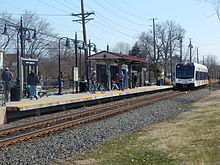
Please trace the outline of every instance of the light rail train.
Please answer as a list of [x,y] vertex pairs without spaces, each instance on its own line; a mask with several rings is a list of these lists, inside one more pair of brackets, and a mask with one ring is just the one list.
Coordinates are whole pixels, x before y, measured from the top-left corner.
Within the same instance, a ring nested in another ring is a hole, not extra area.
[[200,64],[189,62],[181,62],[176,64],[175,75],[175,89],[192,89],[196,87],[206,86],[208,83],[208,71],[207,66]]

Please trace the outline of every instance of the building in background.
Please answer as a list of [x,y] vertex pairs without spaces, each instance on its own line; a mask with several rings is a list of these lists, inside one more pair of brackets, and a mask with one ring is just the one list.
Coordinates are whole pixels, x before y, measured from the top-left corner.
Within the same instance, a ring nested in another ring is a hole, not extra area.
[[9,69],[13,74],[13,80],[16,80],[17,74],[17,55],[15,54],[5,54],[3,53],[5,52],[0,50],[0,66],[1,72],[6,66],[10,68]]

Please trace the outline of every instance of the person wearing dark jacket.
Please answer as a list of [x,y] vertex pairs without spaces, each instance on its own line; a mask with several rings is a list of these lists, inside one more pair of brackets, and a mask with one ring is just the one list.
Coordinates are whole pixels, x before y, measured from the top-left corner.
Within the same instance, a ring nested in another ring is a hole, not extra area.
[[10,72],[8,67],[6,67],[4,71],[2,73],[2,79],[4,87],[4,100],[6,103],[9,99],[9,94],[10,90],[11,82],[13,75],[11,71]]
[[30,99],[32,100],[34,96],[37,100],[38,98],[38,93],[37,86],[40,82],[39,78],[37,76],[32,69],[31,72],[28,74],[27,79],[27,84],[31,87],[29,88],[30,92]]

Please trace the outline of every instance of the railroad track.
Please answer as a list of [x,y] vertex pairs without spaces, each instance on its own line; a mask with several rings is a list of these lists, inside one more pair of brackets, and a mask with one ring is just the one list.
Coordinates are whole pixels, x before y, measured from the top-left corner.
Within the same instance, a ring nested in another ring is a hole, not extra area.
[[0,148],[13,144],[31,139],[62,130],[68,128],[102,119],[109,117],[128,111],[132,110],[152,104],[159,101],[181,95],[186,92],[173,91],[166,92],[153,96],[148,96],[145,98],[138,98],[134,100],[129,101],[129,100],[117,104],[105,106],[100,108],[96,108],[82,112],[75,113],[70,115],[63,116],[50,119],[32,123],[28,124],[0,130]]

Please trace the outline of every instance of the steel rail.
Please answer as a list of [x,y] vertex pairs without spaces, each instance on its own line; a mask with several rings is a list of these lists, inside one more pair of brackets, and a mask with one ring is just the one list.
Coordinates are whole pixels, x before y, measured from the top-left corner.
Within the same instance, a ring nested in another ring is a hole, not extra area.
[[181,94],[179,93],[181,92],[175,92],[169,95],[167,94],[160,97],[155,97],[151,99],[145,99],[145,101],[137,101],[137,100],[131,105],[129,104],[127,104],[123,107],[121,106],[120,105],[118,109],[114,110],[111,109],[110,112],[105,112],[105,111],[99,114],[93,114],[93,115],[88,117],[84,117],[81,119],[77,119],[73,121],[67,121],[67,122],[45,128],[27,133],[17,136],[2,140],[1,142],[0,140],[0,148],[4,147],[5,146],[30,139],[54,132],[56,132],[64,129],[67,128],[82,124],[83,124],[97,120],[98,120],[109,117],[109,116],[113,116],[117,114],[141,107],[158,102],[162,100],[174,97]]
[[[27,124],[19,126],[9,128],[0,130],[0,136],[4,136],[10,134],[14,132],[16,132],[33,128],[41,127],[41,126],[63,121],[68,120],[75,118],[80,117],[91,114],[97,113],[103,111],[105,111],[116,108],[120,106],[124,106],[126,104],[132,104],[137,102],[137,101],[139,102],[152,99],[156,97],[161,97],[166,96],[168,92],[167,92],[154,96],[148,96],[147,98],[143,98],[136,100],[128,101],[116,104],[117,105],[108,105],[100,108],[96,108],[82,112],[72,113],[74,114],[66,115],[49,119],[32,123]],[[171,94],[169,93],[174,93],[176,92],[172,91],[168,93]]]

